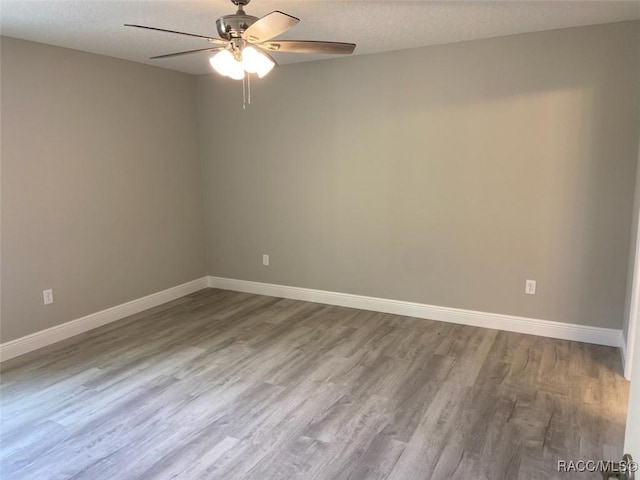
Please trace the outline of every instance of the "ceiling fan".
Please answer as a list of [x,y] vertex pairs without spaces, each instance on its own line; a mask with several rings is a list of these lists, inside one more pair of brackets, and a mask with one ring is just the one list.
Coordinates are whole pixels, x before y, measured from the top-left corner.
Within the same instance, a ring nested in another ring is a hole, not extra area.
[[245,73],[255,73],[262,79],[277,63],[269,52],[303,53],[312,54],[352,54],[356,45],[352,43],[297,40],[275,40],[273,39],[296,25],[301,20],[297,18],[279,11],[272,12],[260,18],[246,14],[243,9],[251,0],[230,0],[238,9],[236,13],[218,18],[216,24],[219,38],[140,25],[125,24],[125,26],[202,38],[213,45],[206,48],[179,52],[151,57],[152,60],[206,52],[218,52],[209,59],[212,66],[218,73],[238,80],[245,79]]

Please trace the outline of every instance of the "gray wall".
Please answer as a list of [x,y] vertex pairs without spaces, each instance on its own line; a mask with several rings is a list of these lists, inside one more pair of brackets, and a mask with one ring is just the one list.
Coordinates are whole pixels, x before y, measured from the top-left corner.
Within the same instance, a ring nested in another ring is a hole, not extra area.
[[[638,142],[638,60],[640,52],[640,21],[596,26],[553,31],[280,67],[266,78],[253,83],[252,105],[243,112],[241,84],[212,75],[198,77],[200,145],[204,162],[208,259],[207,270],[211,275],[352,293],[604,327],[622,328]],[[524,295],[526,278],[538,280],[538,295]],[[261,266],[262,253],[271,254],[271,267]]]
[[[636,461],[640,456],[640,430],[637,425],[640,425],[640,324],[636,323],[634,331],[629,331],[629,319],[627,316],[624,328],[625,341],[629,340],[629,334],[634,335],[633,342],[634,347],[633,358],[631,358],[631,351],[627,350],[627,362],[631,362],[631,379],[628,401],[628,412],[625,435],[625,443],[624,452],[631,454]],[[636,192],[634,206],[634,224],[637,228],[638,214],[638,199],[640,196],[640,177],[636,181]],[[635,258],[635,250],[634,255],[630,255],[630,262],[629,267],[630,273],[629,284],[632,284],[632,278]],[[636,234],[638,230],[634,230],[631,243],[635,246],[638,239]],[[638,160],[640,166],[640,147],[639,145]],[[628,299],[628,303],[632,300],[629,292]],[[625,367],[625,375],[629,372]]]
[[[638,223],[640,216],[640,143],[638,146],[638,154],[634,197],[632,218],[630,242],[627,277],[627,285],[623,326],[623,335],[626,343],[628,340],[629,328],[631,309],[633,280],[635,265],[635,260],[638,237],[637,239]],[[640,72],[640,59],[638,59],[638,69]],[[640,89],[640,83],[637,88]]]
[[[202,276],[205,260],[201,173],[197,141],[195,78],[188,75],[101,56],[2,37],[2,118],[1,145],[2,167],[2,343]],[[55,304],[43,307],[42,289],[53,288]]]
[[[241,84],[210,75],[197,78],[197,116],[195,80],[190,76],[115,59],[12,39],[2,38],[2,212],[2,343],[199,277],[205,274],[300,286],[600,326],[622,328],[637,154],[640,21],[523,35],[283,67],[253,85],[252,105],[243,112]],[[525,278],[538,280],[538,295],[526,296],[523,292]],[[201,172],[197,135],[199,129],[207,207],[203,212]],[[55,304],[42,306],[42,289],[54,288]],[[261,254],[271,254],[271,267],[261,266]],[[208,259],[205,269],[204,216]]]

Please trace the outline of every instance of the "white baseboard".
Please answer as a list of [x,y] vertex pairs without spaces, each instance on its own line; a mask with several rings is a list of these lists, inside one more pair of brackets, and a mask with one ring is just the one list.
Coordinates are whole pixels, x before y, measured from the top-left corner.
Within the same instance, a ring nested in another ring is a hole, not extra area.
[[571,324],[559,322],[430,305],[403,301],[278,285],[208,276],[107,309],[4,343],[0,345],[0,362],[25,354],[101,326],[154,307],[208,287],[340,306],[481,327],[617,347],[620,348],[624,365],[625,353],[625,344],[621,330]]
[[19,338],[5,343],[0,344],[0,362],[4,361],[52,344],[87,331],[154,307],[208,287],[208,280],[206,276],[198,279],[107,309]]
[[582,342],[623,348],[622,330],[572,324],[553,321],[445,307],[402,301],[318,290],[248,281],[208,276],[208,287],[236,291],[354,308],[473,326]]

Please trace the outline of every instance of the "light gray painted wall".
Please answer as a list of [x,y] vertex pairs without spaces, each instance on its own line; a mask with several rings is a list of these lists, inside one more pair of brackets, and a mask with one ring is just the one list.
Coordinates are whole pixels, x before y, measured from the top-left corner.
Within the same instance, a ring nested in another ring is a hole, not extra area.
[[[631,362],[631,379],[628,402],[628,411],[625,435],[625,443],[624,452],[631,454],[636,462],[640,457],[640,430],[638,427],[640,424],[640,325],[636,323],[635,332],[629,332],[629,318],[626,318],[624,333],[627,341],[629,333],[634,335],[634,346],[631,350],[627,350],[627,362]],[[640,178],[636,182],[636,203],[640,194]],[[634,256],[630,256],[631,282],[634,265]],[[637,202],[634,207],[635,219],[637,223]],[[632,246],[638,240],[635,234],[632,239]],[[638,160],[640,166],[640,147],[639,145]]]
[[[205,256],[201,172],[197,141],[195,78],[188,75],[111,58],[2,37],[1,75],[2,111],[1,151],[2,167],[2,343],[137,298],[201,277],[204,273]],[[53,288],[55,304],[43,307],[42,289]]]
[[[627,287],[625,301],[625,308],[623,322],[623,334],[625,342],[628,341],[630,317],[631,313],[632,292],[634,271],[635,267],[635,259],[638,239],[637,235],[638,227],[638,222],[640,218],[640,142],[638,148],[637,166],[636,173],[634,199],[633,206],[630,243],[628,264],[627,277]],[[638,78],[640,79],[640,59],[639,57],[637,62]],[[639,80],[637,89],[640,91],[640,80]]]
[[[529,34],[281,67],[264,79],[252,83],[252,105],[243,112],[241,84],[212,75],[198,77],[199,128],[205,175],[208,271],[211,275],[344,292],[604,327],[622,328],[638,142],[638,58],[640,50],[640,21]],[[538,295],[524,295],[524,285],[527,278],[538,281]],[[261,266],[261,254],[271,254],[271,267]]]

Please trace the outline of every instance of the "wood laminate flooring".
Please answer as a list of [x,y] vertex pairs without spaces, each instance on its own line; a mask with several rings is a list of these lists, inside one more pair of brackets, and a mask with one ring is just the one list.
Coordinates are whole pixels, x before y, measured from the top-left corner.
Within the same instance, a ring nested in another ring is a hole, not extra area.
[[620,460],[622,452],[628,384],[622,377],[618,351],[612,348],[325,305],[212,289],[207,289],[2,364],[0,400],[1,425],[0,464],[2,479],[145,479],[309,479],[421,479],[529,479],[601,478],[599,474],[558,474],[557,460],[601,459]]

